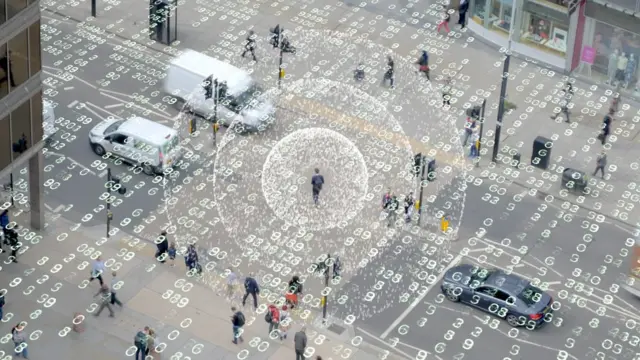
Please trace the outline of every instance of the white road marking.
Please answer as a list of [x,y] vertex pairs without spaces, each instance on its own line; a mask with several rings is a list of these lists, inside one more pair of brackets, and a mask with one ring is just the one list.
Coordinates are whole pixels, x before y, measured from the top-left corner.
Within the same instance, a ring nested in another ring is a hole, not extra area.
[[102,178],[104,177],[108,174],[108,170],[105,170],[99,174],[98,177]]
[[[516,341],[540,347],[549,350],[553,351],[557,353],[563,350],[557,349],[533,342],[522,339],[516,337],[514,338],[508,335],[509,334],[498,329],[493,329],[506,337],[511,338]],[[565,350],[564,350],[567,354],[568,357],[575,360],[579,360],[579,359],[571,354]],[[484,319],[478,316],[474,315],[474,318],[483,323],[484,323]]]
[[53,210],[54,213],[57,213],[65,209],[65,205],[61,205],[63,204],[60,205]]
[[103,116],[98,113],[94,110],[89,107],[85,106],[84,108],[95,116],[96,116],[102,120],[102,121],[106,120],[106,117]]
[[637,308],[626,301],[618,296],[619,295],[614,295],[615,299],[616,298],[625,304],[632,309],[633,309],[637,312],[635,313],[640,313],[640,309]]
[[374,335],[369,333],[361,328],[357,327],[355,328],[359,331],[372,338],[389,347],[400,354],[404,356],[409,360],[414,360],[414,357],[413,357],[406,353],[392,346],[383,340]]
[[[157,116],[159,116],[163,118],[167,121],[171,121],[172,119],[171,118],[167,116],[169,114],[165,112],[167,114],[167,115],[166,115],[161,114],[154,111],[138,105],[136,104],[131,103],[132,106],[144,111],[148,111],[152,113]],[[101,94],[112,99],[120,101],[124,103],[127,102],[120,99],[118,98],[110,95],[101,91],[100,92]],[[156,120],[156,122],[162,123],[162,121],[160,121]]]
[[110,112],[105,109],[98,106],[90,102],[86,102],[85,104],[91,106],[104,112],[111,116],[112,116],[117,119],[123,118],[122,117]]
[[103,92],[104,92],[116,95],[118,95],[122,96],[132,99],[135,97],[133,95],[124,93],[106,89],[103,88],[98,91]]
[[78,162],[71,158],[65,155],[50,151],[46,151],[45,155],[50,154],[54,156],[60,157],[64,157],[71,162],[92,174],[93,175],[95,176],[96,174],[95,172]]
[[[76,80],[81,82],[94,89],[98,89],[98,87],[85,80],[82,79],[72,74],[68,73],[72,78],[72,80]],[[43,70],[43,72],[49,75],[57,78],[63,81],[67,82],[67,80],[60,76],[60,75],[49,72],[50,71]],[[60,72],[64,72],[62,70],[58,69],[56,69]],[[47,66],[42,66],[45,67]]]
[[72,108],[78,104],[80,102],[77,100],[75,100],[66,106],[69,108]]
[[106,109],[109,109],[119,107],[121,107],[125,105],[121,103],[118,104],[107,105],[103,107]]
[[463,256],[458,254],[437,277],[432,286],[418,296],[392,324],[381,334],[380,338],[384,339],[388,336],[390,332],[394,330],[397,325],[405,319],[408,315],[426,296],[433,288],[438,286],[438,284],[442,279],[447,271],[458,264],[462,260]]
[[62,89],[66,91],[71,90],[75,88],[72,86],[68,87],[65,87]]
[[626,232],[632,235],[634,235],[634,231],[632,231],[624,227],[619,225],[616,223],[612,224],[617,227],[617,228]]
[[44,203],[45,208],[51,212],[54,212],[54,210],[51,206],[46,203]]
[[42,68],[44,68],[60,72],[63,72],[63,70],[58,68],[53,67],[45,65],[42,65]]

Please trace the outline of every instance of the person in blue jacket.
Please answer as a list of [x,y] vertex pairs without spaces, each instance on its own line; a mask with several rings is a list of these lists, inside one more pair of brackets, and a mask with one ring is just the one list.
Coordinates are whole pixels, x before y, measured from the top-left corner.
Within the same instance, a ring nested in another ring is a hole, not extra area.
[[248,277],[247,276],[244,282],[245,292],[242,302],[244,308],[246,304],[246,300],[250,294],[253,298],[254,302],[254,308],[257,309],[258,305],[257,295],[261,292],[257,281],[253,277],[253,273],[250,273]]

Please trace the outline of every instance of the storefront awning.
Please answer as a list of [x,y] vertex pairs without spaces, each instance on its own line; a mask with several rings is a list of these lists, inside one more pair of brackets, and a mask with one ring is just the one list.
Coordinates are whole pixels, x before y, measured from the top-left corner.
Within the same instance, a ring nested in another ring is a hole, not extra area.
[[589,0],[589,1],[603,6],[607,8],[611,9],[627,14],[627,15],[634,16],[640,19],[640,0],[609,0],[611,1],[603,0]]

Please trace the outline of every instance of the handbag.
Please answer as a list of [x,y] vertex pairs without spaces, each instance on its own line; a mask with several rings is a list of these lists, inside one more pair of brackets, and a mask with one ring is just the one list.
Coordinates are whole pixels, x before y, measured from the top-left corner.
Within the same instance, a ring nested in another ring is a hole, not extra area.
[[419,70],[425,72],[423,71],[427,71],[429,70],[429,66],[427,65],[421,65],[419,69]]
[[602,141],[604,138],[604,134],[602,131],[597,137],[598,140]]

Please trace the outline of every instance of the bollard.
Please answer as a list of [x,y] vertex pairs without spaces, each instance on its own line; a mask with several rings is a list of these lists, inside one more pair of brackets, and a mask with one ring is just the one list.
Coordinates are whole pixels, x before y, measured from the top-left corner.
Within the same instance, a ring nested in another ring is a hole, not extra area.
[[[82,324],[84,320],[84,317],[79,313],[74,313],[74,317],[72,321],[72,328],[74,332],[80,333],[84,331],[84,327]],[[82,319],[78,321],[78,319]]]

